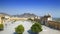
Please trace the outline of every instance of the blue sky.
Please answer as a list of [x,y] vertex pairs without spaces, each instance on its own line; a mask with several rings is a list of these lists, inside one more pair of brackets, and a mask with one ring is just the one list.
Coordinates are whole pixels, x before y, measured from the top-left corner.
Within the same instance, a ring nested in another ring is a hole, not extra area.
[[39,16],[42,16],[49,13],[53,16],[51,17],[60,17],[60,1],[58,0],[0,0],[0,12],[1,12],[7,13],[13,15],[26,13],[33,13]]

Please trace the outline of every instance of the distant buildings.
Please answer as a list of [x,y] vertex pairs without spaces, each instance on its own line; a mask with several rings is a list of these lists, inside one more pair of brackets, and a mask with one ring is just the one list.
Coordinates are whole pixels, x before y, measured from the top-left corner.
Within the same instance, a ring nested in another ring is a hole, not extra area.
[[46,15],[42,17],[41,18],[41,24],[48,26],[55,29],[59,29],[60,31],[60,22],[53,21],[51,15],[47,14],[49,15]]
[[47,24],[48,21],[52,21],[52,19],[51,15],[47,14],[49,15],[43,15],[45,16],[41,17],[41,23],[43,24]]

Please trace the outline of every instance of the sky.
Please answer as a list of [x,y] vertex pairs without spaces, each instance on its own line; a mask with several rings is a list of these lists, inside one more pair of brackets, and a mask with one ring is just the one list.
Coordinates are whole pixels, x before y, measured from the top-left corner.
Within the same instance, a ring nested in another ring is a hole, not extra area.
[[39,16],[44,16],[44,15],[49,13],[50,15],[51,13],[52,17],[60,17],[60,0],[0,0],[0,13],[6,13],[12,15],[20,14],[27,13],[31,13],[35,14]]

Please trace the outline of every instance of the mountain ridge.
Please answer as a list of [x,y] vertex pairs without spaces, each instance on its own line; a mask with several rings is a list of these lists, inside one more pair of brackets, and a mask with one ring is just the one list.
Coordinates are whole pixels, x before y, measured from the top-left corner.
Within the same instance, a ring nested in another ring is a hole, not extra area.
[[24,18],[32,17],[36,17],[38,15],[28,13],[24,13],[20,15],[12,15],[15,17],[26,17]]

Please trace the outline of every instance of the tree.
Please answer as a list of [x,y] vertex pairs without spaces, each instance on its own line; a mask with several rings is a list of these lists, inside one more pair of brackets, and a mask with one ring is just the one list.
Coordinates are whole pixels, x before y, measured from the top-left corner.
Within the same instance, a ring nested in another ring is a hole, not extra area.
[[29,20],[34,21],[30,18],[27,19]]
[[36,22],[41,23],[40,19],[38,19],[34,18],[34,22],[35,20]]
[[42,26],[40,25],[42,24],[36,23],[32,25],[31,30],[33,32],[37,34],[42,31]]
[[1,19],[5,19],[5,17],[1,17]]
[[18,34],[22,34],[24,32],[24,28],[23,25],[19,25],[15,28],[15,32]]

